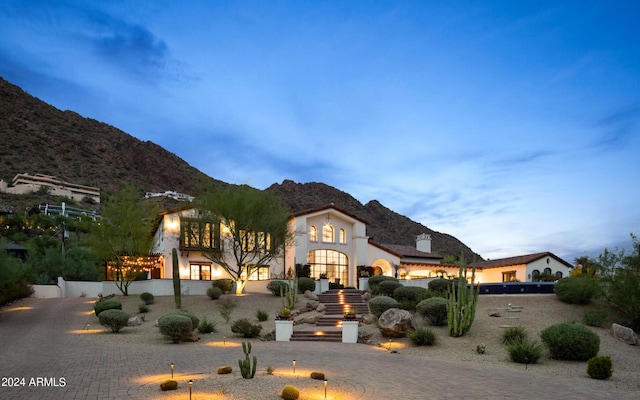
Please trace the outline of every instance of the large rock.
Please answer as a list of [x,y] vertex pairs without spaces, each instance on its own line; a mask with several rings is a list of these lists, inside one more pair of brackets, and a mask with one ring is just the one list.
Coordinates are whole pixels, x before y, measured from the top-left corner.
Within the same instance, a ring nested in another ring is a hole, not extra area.
[[311,300],[318,301],[319,299],[317,295],[317,294],[308,290],[307,289],[304,293],[304,297]]
[[630,328],[625,327],[621,325],[613,323],[611,329],[611,334],[617,339],[631,345],[637,345],[637,338],[635,332]]
[[381,334],[385,337],[396,338],[405,337],[407,333],[414,330],[413,323],[413,316],[409,311],[396,308],[391,308],[382,313],[382,314],[378,320],[378,324]]
[[142,320],[139,316],[129,317],[127,324],[129,326],[138,326],[142,324]]

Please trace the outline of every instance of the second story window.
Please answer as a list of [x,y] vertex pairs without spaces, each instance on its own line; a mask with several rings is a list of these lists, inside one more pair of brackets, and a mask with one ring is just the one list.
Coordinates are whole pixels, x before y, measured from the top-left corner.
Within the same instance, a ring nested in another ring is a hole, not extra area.
[[219,223],[210,223],[192,219],[182,218],[180,224],[180,248],[187,249],[209,248],[220,249],[220,227]]
[[325,243],[333,243],[334,241],[334,229],[332,225],[327,224],[323,226],[322,233],[322,241]]
[[311,226],[309,230],[309,240],[313,242],[317,242],[318,240],[318,235],[316,226]]
[[347,240],[346,236],[346,232],[345,229],[341,228],[339,231],[339,242],[342,244],[346,244]]

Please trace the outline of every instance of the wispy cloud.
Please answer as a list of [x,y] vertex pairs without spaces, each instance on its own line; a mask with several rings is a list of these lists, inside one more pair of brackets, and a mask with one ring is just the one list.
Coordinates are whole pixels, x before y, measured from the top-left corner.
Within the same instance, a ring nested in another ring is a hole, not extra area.
[[595,125],[601,132],[599,136],[592,145],[594,147],[600,150],[614,150],[626,146],[630,137],[637,137],[640,133],[640,106],[635,105],[633,106],[617,110],[597,121]]

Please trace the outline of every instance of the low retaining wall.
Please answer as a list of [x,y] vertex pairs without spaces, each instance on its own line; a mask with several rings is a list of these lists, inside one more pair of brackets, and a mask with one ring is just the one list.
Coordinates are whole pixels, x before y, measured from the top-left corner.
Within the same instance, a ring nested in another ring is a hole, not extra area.
[[506,282],[504,283],[484,283],[480,284],[480,289],[479,294],[554,294],[555,282]]

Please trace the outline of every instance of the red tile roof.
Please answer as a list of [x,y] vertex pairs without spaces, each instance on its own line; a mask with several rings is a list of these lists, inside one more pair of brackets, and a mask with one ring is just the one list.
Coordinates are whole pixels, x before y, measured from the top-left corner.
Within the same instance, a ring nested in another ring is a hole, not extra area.
[[475,264],[476,267],[481,268],[491,268],[508,266],[515,265],[522,265],[531,263],[545,257],[551,257],[570,268],[574,267],[569,263],[550,252],[543,252],[537,253],[517,256],[499,259],[482,261]]

